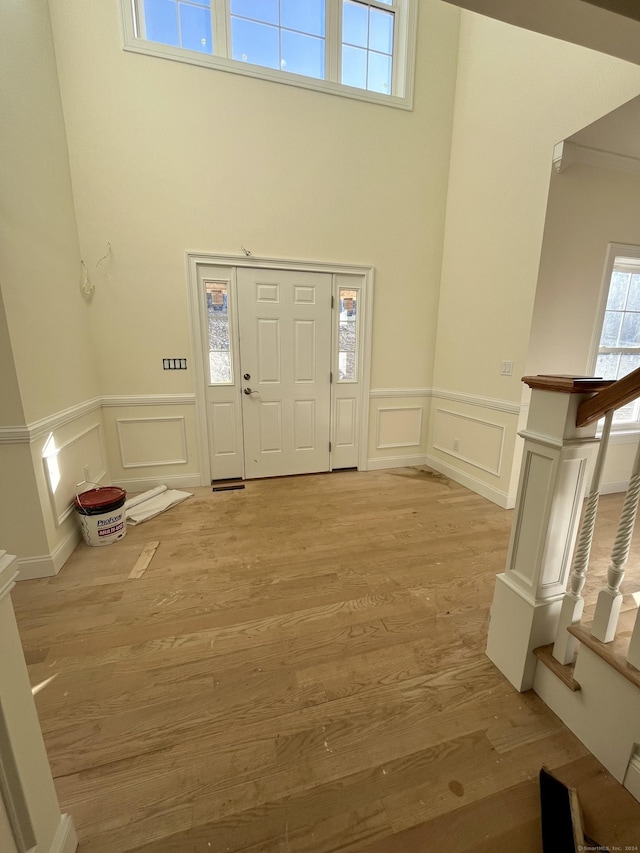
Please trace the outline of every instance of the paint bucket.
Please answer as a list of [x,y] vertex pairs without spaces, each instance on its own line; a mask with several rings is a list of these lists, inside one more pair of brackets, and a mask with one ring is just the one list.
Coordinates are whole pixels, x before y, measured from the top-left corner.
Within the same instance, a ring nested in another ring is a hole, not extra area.
[[74,500],[75,509],[78,514],[85,544],[92,546],[103,546],[124,538],[126,534],[126,520],[125,511],[126,491],[116,486],[106,486],[86,491],[76,496]]

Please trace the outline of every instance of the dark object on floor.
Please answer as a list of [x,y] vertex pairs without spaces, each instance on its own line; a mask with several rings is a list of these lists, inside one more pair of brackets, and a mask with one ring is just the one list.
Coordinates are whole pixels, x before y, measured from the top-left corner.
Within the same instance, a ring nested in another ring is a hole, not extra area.
[[540,792],[543,853],[577,853],[588,847],[607,852],[607,848],[601,846],[583,833],[581,810],[577,790],[567,786],[555,777],[547,768],[543,767],[540,772]]
[[214,486],[212,488],[212,492],[227,491],[236,490],[240,490],[245,488],[245,484],[234,484],[236,485]]

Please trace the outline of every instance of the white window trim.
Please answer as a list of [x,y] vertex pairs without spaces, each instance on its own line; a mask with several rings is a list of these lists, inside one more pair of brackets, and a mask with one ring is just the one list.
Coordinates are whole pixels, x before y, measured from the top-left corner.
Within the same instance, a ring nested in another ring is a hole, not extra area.
[[[396,108],[413,110],[413,100],[418,7],[418,0],[401,0],[396,13],[392,78],[394,82],[394,91],[387,95],[349,86],[329,80],[321,80],[237,61],[221,55],[210,55],[145,40],[138,36],[132,0],[121,0],[123,31],[123,49],[127,51],[242,75]],[[328,31],[326,38],[327,49],[326,66],[335,72],[338,62],[337,52],[341,41],[341,18],[337,1],[328,0],[328,28],[332,29],[331,38]],[[212,0],[211,9],[214,21],[215,47],[216,52],[223,50],[228,42],[227,19],[221,0]],[[385,5],[372,0],[366,1],[385,10]]]
[[[609,243],[603,272],[599,305],[594,327],[590,351],[589,370],[589,375],[595,375],[597,359],[600,348],[600,342],[612,276],[616,257],[637,258],[640,262],[640,246],[631,244]],[[612,433],[636,435],[640,432],[640,420],[634,421],[625,421],[612,424]],[[598,435],[602,431],[599,424]]]

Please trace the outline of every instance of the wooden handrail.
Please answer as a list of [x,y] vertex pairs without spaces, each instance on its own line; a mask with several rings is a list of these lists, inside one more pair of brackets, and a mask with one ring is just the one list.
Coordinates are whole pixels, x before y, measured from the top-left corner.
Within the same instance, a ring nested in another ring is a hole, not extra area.
[[612,383],[607,387],[599,391],[592,397],[582,402],[578,408],[576,426],[584,427],[598,420],[611,410],[620,408],[640,397],[640,367],[624,377]]
[[533,389],[543,390],[568,394],[597,392],[609,387],[615,380],[605,380],[600,378],[585,376],[577,376],[566,374],[540,374],[521,378],[523,382]]

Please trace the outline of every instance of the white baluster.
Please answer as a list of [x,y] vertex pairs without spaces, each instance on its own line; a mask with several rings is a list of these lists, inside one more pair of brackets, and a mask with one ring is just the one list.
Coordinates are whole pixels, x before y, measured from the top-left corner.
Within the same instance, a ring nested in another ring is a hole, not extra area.
[[599,592],[591,634],[602,642],[610,642],[614,639],[623,596],[620,591],[620,586],[623,580],[633,532],[640,495],[640,442],[635,458],[628,489],[626,494],[613,549],[611,561],[607,574],[607,587]]
[[553,656],[562,664],[571,664],[575,654],[577,641],[568,631],[568,627],[580,623],[584,607],[584,600],[581,594],[585,584],[599,500],[601,479],[607,452],[614,410],[606,414],[596,462],[594,468],[589,495],[586,504],[574,555],[568,590],[563,598],[553,652]]

